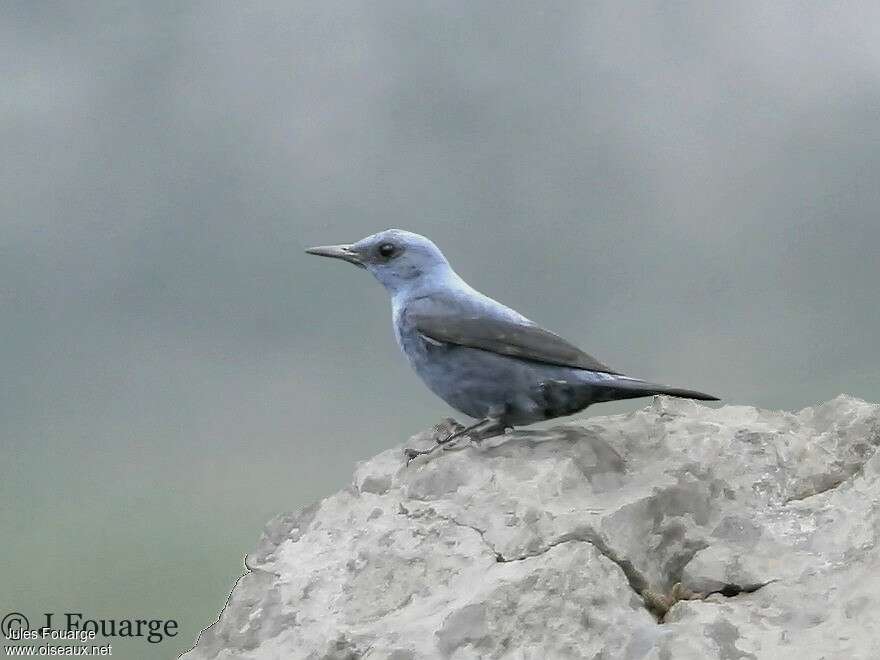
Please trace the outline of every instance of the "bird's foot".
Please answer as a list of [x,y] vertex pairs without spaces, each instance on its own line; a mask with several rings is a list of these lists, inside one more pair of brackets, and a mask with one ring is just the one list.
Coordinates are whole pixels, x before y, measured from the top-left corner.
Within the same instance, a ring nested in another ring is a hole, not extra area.
[[457,433],[458,433],[466,428],[454,419],[450,417],[446,417],[440,422],[433,426],[431,434],[434,443],[430,448],[421,450],[409,448],[404,448],[404,454],[408,463],[418,456],[431,454],[437,449],[455,439]]
[[454,419],[450,417],[447,417],[439,423],[434,425],[432,437],[437,444],[445,444],[455,437],[456,433],[462,431],[465,427]]
[[430,447],[422,450],[409,448],[404,449],[404,453],[407,460],[407,465],[414,459],[420,456],[426,456],[432,454],[437,450],[449,451],[455,449],[460,449],[460,443],[465,438],[470,439],[475,445],[480,441],[467,435],[458,435],[454,438],[451,437],[438,440]]
[[441,445],[442,451],[449,451],[463,449],[465,444],[470,444],[478,447],[482,439],[476,434],[467,434],[465,435],[456,437],[453,441],[449,441]]
[[[456,430],[442,438],[437,438],[435,444],[426,450],[404,449],[408,464],[415,458],[422,455],[429,455],[439,448],[448,451],[459,447],[460,442],[465,438],[469,439],[472,444],[478,445],[482,440],[504,432],[506,427],[496,418],[486,418],[466,427],[462,426],[449,418],[443,422],[455,424]],[[438,425],[435,430],[440,430]]]
[[510,426],[507,427],[493,426],[480,430],[474,430],[467,434],[456,439],[455,443],[444,445],[442,449],[446,450],[461,449],[460,442],[466,438],[471,446],[480,447],[483,441],[501,435],[508,435],[513,432],[514,427]]
[[467,435],[454,437],[436,441],[434,445],[426,449],[420,449],[404,448],[404,454],[406,458],[407,465],[414,459],[420,456],[426,456],[432,454],[439,449],[446,451],[461,449],[461,441],[467,437],[473,444],[478,445],[480,440],[476,438],[472,438]]
[[407,466],[411,461],[419,456],[430,454],[437,445],[433,445],[430,449],[426,450],[420,450],[409,448],[404,448],[404,455],[406,459]]

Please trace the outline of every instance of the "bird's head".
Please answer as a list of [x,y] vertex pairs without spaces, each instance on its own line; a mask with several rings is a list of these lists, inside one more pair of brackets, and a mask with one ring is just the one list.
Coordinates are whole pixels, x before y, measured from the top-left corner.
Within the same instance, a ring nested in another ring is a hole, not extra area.
[[410,232],[398,229],[388,229],[362,239],[352,244],[315,247],[305,250],[310,254],[340,259],[366,269],[392,294],[412,289],[419,284],[423,284],[437,278],[444,278],[451,270],[448,262],[438,247],[426,237]]

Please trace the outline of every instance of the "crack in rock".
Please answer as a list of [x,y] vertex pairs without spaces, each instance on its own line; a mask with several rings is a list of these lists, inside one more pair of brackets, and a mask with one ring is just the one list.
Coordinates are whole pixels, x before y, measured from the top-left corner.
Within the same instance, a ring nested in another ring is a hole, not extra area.
[[[623,572],[631,589],[648,605],[642,594],[647,591],[648,581],[634,566],[630,561],[619,557],[601,538],[593,529],[582,529],[567,533],[549,542],[540,550],[511,557],[507,557],[497,550],[494,546],[486,537],[486,531],[474,525],[462,522],[453,517],[437,513],[432,507],[419,513],[443,520],[460,527],[469,529],[477,533],[484,544],[494,556],[497,563],[508,563],[522,561],[540,556],[548,552],[554,547],[571,542],[581,542],[590,544],[598,551],[600,555],[612,562]],[[401,504],[400,509],[402,514],[419,519],[420,515],[415,516]]]
[[474,525],[462,522],[450,516],[446,516],[438,513],[432,509],[430,510],[435,518],[443,520],[460,527],[470,529],[477,533],[483,543],[490,551],[494,555],[496,562],[502,562],[507,561],[500,552],[497,551],[494,546],[486,537],[486,531]]
[[734,584],[726,584],[722,589],[713,591],[706,594],[700,599],[704,599],[714,594],[719,594],[727,598],[731,598],[743,594],[753,593],[772,583],[778,582],[778,579],[772,579],[762,583],[750,585],[742,586]]
[[686,600],[690,601],[699,600],[703,601],[716,594],[728,598],[732,598],[742,594],[753,593],[770,584],[779,580],[773,579],[763,583],[743,586],[730,583],[725,585],[720,589],[705,593],[693,592],[680,582],[674,584],[669,594],[662,594],[648,590],[642,595],[646,602],[650,601],[649,608],[657,614],[659,624],[665,623],[665,617],[668,612],[677,602]]
[[[474,531],[498,563],[509,563],[522,561],[538,557],[563,544],[573,542],[580,542],[590,544],[604,557],[616,565],[624,575],[632,591],[641,598],[646,608],[656,619],[658,623],[664,623],[664,617],[674,604],[682,600],[704,600],[715,593],[730,598],[743,594],[752,593],[775,581],[771,580],[759,584],[742,586],[730,583],[725,585],[720,589],[704,593],[693,592],[679,581],[675,582],[669,594],[664,594],[649,588],[648,580],[633,564],[630,560],[622,558],[608,546],[595,530],[588,528],[580,528],[550,541],[541,549],[515,556],[509,557],[498,551],[486,537],[487,530],[481,529],[475,525],[463,522],[454,517],[441,514],[431,507],[413,512],[400,503],[400,513],[414,520],[426,517],[447,522],[456,526]],[[709,546],[704,545],[692,551],[688,560],[681,563],[685,565],[701,550]]]
[[810,498],[815,497],[834,490],[857,477],[865,465],[862,465],[851,474],[839,479],[834,480],[828,485],[812,492],[803,493],[786,498],[783,503],[785,505],[793,502],[806,500]]
[[604,557],[616,565],[624,574],[631,588],[639,595],[647,588],[648,581],[634,566],[629,560],[621,558],[612,550],[608,546],[594,530],[587,528],[582,528],[565,534],[547,543],[545,547],[537,551],[528,553],[513,557],[503,557],[499,552],[500,562],[509,562],[520,561],[542,555],[554,547],[569,542],[582,542],[591,544]]

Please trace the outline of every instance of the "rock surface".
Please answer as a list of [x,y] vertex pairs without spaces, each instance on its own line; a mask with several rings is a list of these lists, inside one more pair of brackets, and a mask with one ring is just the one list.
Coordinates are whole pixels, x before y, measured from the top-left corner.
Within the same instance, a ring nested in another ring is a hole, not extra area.
[[[466,658],[785,659],[880,658],[880,410],[880,406],[841,396],[825,404],[793,413],[734,406],[711,408],[688,401],[658,398],[647,408],[628,415],[590,419],[541,431],[524,431],[405,466],[401,449],[389,450],[357,466],[352,486],[295,514],[271,521],[217,623],[207,629],[184,659],[392,658]],[[428,444],[427,433],[407,446]]]

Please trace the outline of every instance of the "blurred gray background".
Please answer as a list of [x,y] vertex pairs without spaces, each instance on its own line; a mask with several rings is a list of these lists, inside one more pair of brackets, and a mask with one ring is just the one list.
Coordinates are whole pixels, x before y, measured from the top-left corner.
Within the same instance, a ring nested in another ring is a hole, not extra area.
[[[361,270],[303,255],[305,245],[350,241],[394,225],[433,237],[465,279],[629,374],[716,393],[729,403],[798,409],[844,392],[880,401],[878,299],[880,220],[880,4],[827,2],[671,3],[259,2],[23,3],[4,2],[0,24],[0,137],[4,153],[0,170],[0,413],[2,438],[0,612],[78,611],[111,618],[159,616],[181,621],[180,637],[153,648],[142,642],[117,646],[117,657],[171,657],[215,616],[267,518],[335,491],[348,481],[354,462],[398,443],[449,413],[413,376],[393,341],[386,293]],[[593,407],[590,415],[634,409],[643,402]]]

